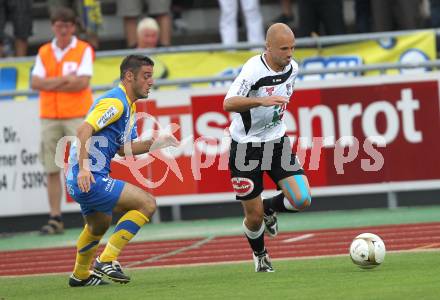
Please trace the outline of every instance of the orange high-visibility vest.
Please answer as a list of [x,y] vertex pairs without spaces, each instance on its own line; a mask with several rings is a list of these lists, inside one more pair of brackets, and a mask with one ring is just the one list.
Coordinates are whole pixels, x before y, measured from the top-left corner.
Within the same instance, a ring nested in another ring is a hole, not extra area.
[[[49,118],[62,119],[82,117],[86,115],[93,101],[93,97],[90,87],[89,87],[77,92],[64,92],[40,91],[40,118]],[[63,76],[63,66],[67,63],[76,64],[77,69],[81,63],[84,52],[89,45],[85,42],[78,40],[77,41],[76,47],[69,49],[60,61],[56,60],[54,52],[50,43],[43,45],[39,50],[39,54],[46,71],[46,78]]]

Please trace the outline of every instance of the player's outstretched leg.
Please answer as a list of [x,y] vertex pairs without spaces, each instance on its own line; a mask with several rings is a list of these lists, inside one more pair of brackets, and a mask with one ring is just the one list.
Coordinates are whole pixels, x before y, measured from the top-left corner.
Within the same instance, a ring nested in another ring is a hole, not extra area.
[[270,259],[264,244],[264,236],[265,226],[263,220],[263,207],[260,195],[256,198],[251,200],[241,201],[245,212],[245,218],[243,222],[243,227],[245,235],[253,252],[253,256],[255,267],[255,272],[274,272]]
[[294,175],[283,179],[278,182],[278,184],[281,188],[284,194],[285,198],[283,199],[283,203],[285,210],[294,212],[303,211],[311,205],[311,194],[309,184],[306,176],[301,174],[302,175]]
[[296,213],[301,211],[305,209],[311,205],[311,197],[309,185],[307,179],[306,175],[295,175],[283,179],[278,182],[278,186],[282,189],[282,193],[277,194],[274,197],[266,198],[263,201],[265,214],[271,215],[275,212],[279,212]]
[[102,230],[102,234],[98,231],[97,235],[92,234],[90,227],[86,225],[83,230],[78,239],[77,244],[77,249],[76,260],[74,270],[72,274],[69,279],[69,284],[71,287],[75,287],[92,286],[108,284],[108,283],[102,280],[102,276],[93,272],[90,272],[90,268],[100,241],[106,230]]
[[294,175],[281,180],[278,183],[283,192],[272,197],[263,199],[264,213],[264,220],[266,228],[266,232],[269,236],[273,237],[278,234],[278,224],[276,214],[278,212],[297,213],[309,207],[311,203],[311,198],[309,184],[305,175]]
[[121,217],[116,226],[113,233],[100,257],[96,259],[94,267],[95,272],[107,276],[113,281],[121,283],[128,283],[131,278],[124,273],[121,266],[117,260],[122,250],[125,246],[135,235],[143,225],[150,220],[142,213],[136,210],[131,210]]
[[124,274],[121,266],[117,260],[122,250],[127,244],[136,234],[143,225],[148,222],[155,211],[156,207],[155,199],[148,193],[133,185],[126,183],[116,206],[115,210],[120,211],[127,211],[118,222],[105,248],[100,257],[95,260],[94,271],[100,274],[105,275],[115,282],[126,283],[130,282],[130,277]]

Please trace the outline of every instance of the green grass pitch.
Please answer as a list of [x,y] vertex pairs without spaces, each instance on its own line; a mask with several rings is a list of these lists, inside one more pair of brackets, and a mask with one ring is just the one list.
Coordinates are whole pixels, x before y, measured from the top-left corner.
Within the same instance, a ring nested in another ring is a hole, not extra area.
[[384,264],[374,269],[368,270],[360,269],[352,263],[348,255],[335,257],[294,260],[277,260],[273,262],[276,273],[254,273],[252,262],[184,267],[170,267],[130,270],[127,271],[132,277],[132,282],[126,285],[111,283],[111,285],[101,287],[71,288],[67,286],[68,274],[45,276],[35,276],[8,278],[0,277],[0,300],[19,299],[116,299],[120,300],[137,299],[244,299],[335,299],[339,300],[378,299],[395,300],[410,299],[440,299],[440,254],[436,251],[425,252],[387,253]]

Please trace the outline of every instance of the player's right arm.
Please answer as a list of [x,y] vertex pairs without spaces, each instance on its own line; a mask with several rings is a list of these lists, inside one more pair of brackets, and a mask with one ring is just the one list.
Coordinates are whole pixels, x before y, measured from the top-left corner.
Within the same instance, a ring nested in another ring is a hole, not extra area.
[[249,97],[249,94],[253,86],[258,78],[255,78],[255,67],[252,60],[249,60],[243,67],[240,73],[230,87],[223,103],[224,110],[228,112],[244,112],[259,106],[264,106],[283,105],[288,102],[288,99],[280,96],[254,97]]
[[93,135],[94,129],[88,122],[84,122],[78,127],[77,131],[78,147],[79,148],[78,152],[78,156],[79,172],[77,176],[77,184],[79,188],[83,192],[87,192],[90,190],[91,182],[96,182],[90,170],[88,150],[89,146],[87,143]]
[[225,98],[223,105],[224,110],[228,112],[243,112],[255,107],[262,106],[267,106],[265,107],[276,105],[283,105],[289,102],[287,98],[279,96],[255,97],[251,97],[235,96],[230,98]]
[[99,131],[116,121],[122,116],[124,109],[122,102],[116,98],[105,98],[95,105],[95,107],[89,113],[84,121],[77,130],[77,137],[80,144],[78,154],[79,172],[77,178],[77,182],[78,186],[82,192],[87,192],[90,190],[91,182],[95,182],[93,175],[90,170],[90,166],[88,165],[89,159],[89,145],[87,144],[94,133]]

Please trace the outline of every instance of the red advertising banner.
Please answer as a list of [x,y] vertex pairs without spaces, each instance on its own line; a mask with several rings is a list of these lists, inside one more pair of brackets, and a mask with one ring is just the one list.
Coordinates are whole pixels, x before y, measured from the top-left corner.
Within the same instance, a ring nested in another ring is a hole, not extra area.
[[[343,86],[316,88],[298,88],[293,95],[284,117],[288,134],[308,176],[312,187],[316,187],[440,179],[440,160],[436,157],[440,150],[440,117],[438,81],[433,79],[412,81],[364,83]],[[233,192],[227,167],[229,138],[225,131],[230,121],[230,114],[222,110],[225,91],[201,95],[194,93],[183,97],[178,91],[173,94],[175,98],[187,97],[175,105],[158,106],[163,99],[155,99],[138,103],[138,112],[145,112],[155,117],[154,121],[139,120],[138,127],[140,135],[153,129],[166,128],[174,123],[177,129],[174,133],[183,143],[180,147],[170,152],[164,152],[165,159],[157,157],[141,168],[142,182],[125,166],[117,162],[113,163],[112,177],[122,178],[145,188],[145,182],[150,181],[149,191],[158,196],[186,195]],[[267,180],[269,189],[275,187]]]
[[[430,74],[418,74],[304,82],[299,82],[283,117],[292,145],[302,163],[311,184],[313,197],[325,196],[440,189],[440,138],[439,73],[434,72]],[[111,176],[133,183],[157,196],[158,205],[194,204],[235,201],[228,168],[228,154],[230,138],[225,130],[229,125],[232,115],[223,111],[223,98],[227,91],[226,86],[195,89],[181,89],[177,91],[153,91],[151,99],[137,103],[138,114],[137,127],[140,139],[149,139],[161,131],[173,133],[181,142],[180,147],[158,150],[134,158],[117,158],[113,161]],[[0,216],[9,216],[48,213],[47,193],[44,171],[37,158],[40,144],[40,130],[38,102],[4,101],[0,116],[0,198],[15,200],[5,202],[0,212]],[[62,201],[62,210],[66,212],[79,211],[79,205],[68,197]],[[276,188],[270,179],[266,178],[265,192]]]

